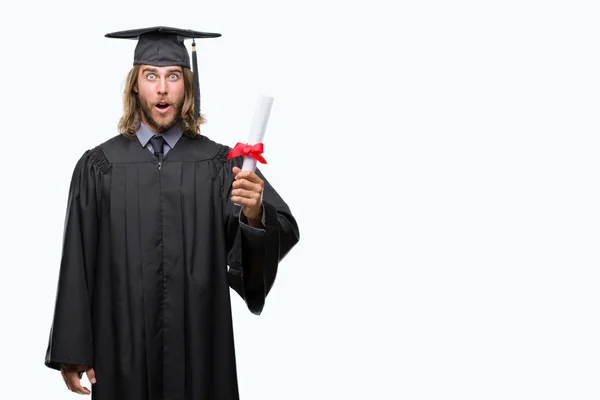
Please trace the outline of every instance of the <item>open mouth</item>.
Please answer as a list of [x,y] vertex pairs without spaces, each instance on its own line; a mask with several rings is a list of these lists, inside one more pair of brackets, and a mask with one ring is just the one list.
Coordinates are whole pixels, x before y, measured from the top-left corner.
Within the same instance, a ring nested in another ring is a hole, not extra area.
[[165,115],[170,112],[171,107],[170,104],[166,103],[159,103],[155,105],[156,110],[159,115]]

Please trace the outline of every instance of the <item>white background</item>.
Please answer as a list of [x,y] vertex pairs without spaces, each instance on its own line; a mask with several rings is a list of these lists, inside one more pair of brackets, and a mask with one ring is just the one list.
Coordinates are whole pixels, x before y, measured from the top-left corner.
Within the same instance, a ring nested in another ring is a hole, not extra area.
[[234,298],[234,317],[241,399],[512,399],[600,399],[600,256],[599,126],[600,94],[600,14],[593,1],[415,1],[411,2],[267,1],[98,2],[94,3],[58,1],[13,3],[1,12],[1,133],[2,287],[0,291],[0,399],[69,399],[77,396],[67,391],[59,374],[43,366],[54,302],[68,184],[74,164],[84,151],[116,134],[124,79],[131,65],[135,42],[103,38],[107,32],[160,25],[223,33],[222,38],[199,41],[202,107],[208,121],[202,133],[229,146],[247,137],[258,93],[270,94],[275,100],[265,138],[267,165],[261,169],[291,207],[299,222],[302,240],[284,262],[262,316],[251,315],[238,298]]

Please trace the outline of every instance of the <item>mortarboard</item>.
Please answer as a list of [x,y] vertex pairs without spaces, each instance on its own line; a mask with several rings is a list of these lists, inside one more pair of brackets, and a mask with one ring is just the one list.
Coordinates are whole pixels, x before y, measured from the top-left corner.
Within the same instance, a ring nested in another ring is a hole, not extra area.
[[194,114],[197,119],[200,115],[200,94],[195,39],[220,37],[221,33],[214,33],[204,32],[160,26],[155,27],[136,29],[114,32],[106,34],[105,37],[111,38],[132,39],[138,40],[135,50],[133,65],[144,64],[158,66],[164,66],[175,65],[185,67],[192,69],[190,65],[190,57],[184,43],[184,39],[192,39],[192,54],[194,81]]

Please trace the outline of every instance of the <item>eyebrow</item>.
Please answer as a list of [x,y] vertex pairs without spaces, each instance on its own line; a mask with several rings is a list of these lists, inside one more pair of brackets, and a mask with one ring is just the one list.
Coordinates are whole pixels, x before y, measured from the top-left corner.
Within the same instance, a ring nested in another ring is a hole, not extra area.
[[[157,73],[159,71],[155,68],[147,67],[142,70],[142,73],[146,73],[149,72],[153,73]],[[167,70],[167,73],[182,73],[181,69],[178,69],[175,68]]]

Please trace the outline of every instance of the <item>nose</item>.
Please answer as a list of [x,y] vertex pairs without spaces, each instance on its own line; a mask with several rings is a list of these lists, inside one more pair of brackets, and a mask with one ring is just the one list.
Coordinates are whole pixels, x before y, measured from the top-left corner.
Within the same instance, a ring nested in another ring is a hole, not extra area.
[[167,94],[168,90],[168,85],[166,79],[167,78],[161,78],[158,83],[157,88],[158,94],[162,94],[163,95]]

